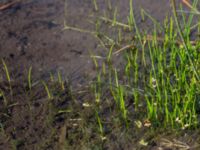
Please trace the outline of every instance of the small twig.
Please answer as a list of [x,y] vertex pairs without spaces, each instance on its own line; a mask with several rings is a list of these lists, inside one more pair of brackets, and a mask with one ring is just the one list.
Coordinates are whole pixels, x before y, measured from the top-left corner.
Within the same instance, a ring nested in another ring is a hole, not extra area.
[[131,45],[127,45],[118,50],[113,53],[113,55],[116,55],[120,53],[121,52],[134,47],[134,44],[129,44]]
[[[147,41],[152,41],[154,37],[151,35],[147,35],[146,38]],[[179,45],[183,45],[183,42],[178,40],[175,40],[175,44]],[[165,40],[165,39],[161,37],[157,37],[156,40],[162,42]],[[194,45],[195,43],[196,45],[196,41],[190,41],[190,44]]]
[[185,143],[182,142],[177,140],[173,139],[173,141],[171,141],[167,139],[164,139],[164,137],[161,141],[160,145],[166,148],[176,148],[185,150],[189,150],[191,147]]
[[183,3],[190,8],[193,9],[192,5],[187,1],[189,0],[182,0]]
[[197,9],[192,6],[192,4],[190,4],[189,0],[182,0],[183,3],[188,7],[198,14],[200,13]]
[[[131,48],[134,48],[136,46],[134,44],[131,44],[127,45],[114,52],[113,55],[117,55],[121,52]],[[148,35],[144,38],[147,38],[144,40],[149,41],[153,41],[154,39],[155,38],[151,35]],[[164,42],[165,40],[165,39],[161,37],[157,37],[156,40],[160,42]],[[183,45],[183,42],[177,40],[176,39],[175,44],[179,45]],[[195,43],[196,45],[196,41],[190,41],[190,44],[194,45]]]
[[7,9],[11,7],[15,4],[19,2],[19,0],[18,0],[4,4],[0,5],[0,11]]

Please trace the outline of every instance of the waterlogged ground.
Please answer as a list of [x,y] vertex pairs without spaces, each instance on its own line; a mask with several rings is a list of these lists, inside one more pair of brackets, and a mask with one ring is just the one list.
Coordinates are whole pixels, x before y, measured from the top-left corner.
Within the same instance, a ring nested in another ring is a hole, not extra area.
[[[89,99],[91,96],[76,95],[77,88],[83,89],[95,76],[95,70],[94,65],[90,57],[91,53],[100,56],[105,56],[105,50],[99,46],[99,41],[90,34],[68,30],[63,30],[64,26],[64,22],[69,26],[91,31],[95,31],[95,22],[97,18],[106,14],[112,18],[115,8],[117,8],[117,19],[122,22],[127,23],[127,16],[129,12],[129,0],[111,0],[110,7],[107,0],[97,0],[98,7],[98,11],[95,10],[92,0],[22,0],[7,9],[0,11],[0,58],[6,62],[9,71],[11,75],[11,83],[7,83],[3,65],[0,68],[0,90],[5,93],[0,95],[0,124],[1,128],[0,137],[0,149],[8,150],[13,149],[21,150],[30,149],[37,150],[50,149],[54,150],[67,149],[127,149],[181,149],[199,149],[199,140],[198,132],[194,133],[187,132],[176,134],[166,133],[162,131],[155,131],[145,132],[150,129],[145,129],[138,131],[131,127],[126,131],[123,126],[116,127],[107,123],[108,137],[104,141],[98,133],[98,125],[94,115],[94,110],[82,107],[81,100],[85,97]],[[145,30],[149,31],[153,29],[153,22],[149,19],[142,21],[140,13],[141,7],[145,10],[159,22],[162,23],[166,16],[171,14],[170,2],[165,0],[133,0],[135,13],[136,21],[141,30]],[[68,88],[68,83],[52,83],[48,86],[52,89],[53,100],[47,97],[47,92],[42,84],[37,81],[42,80],[50,81],[50,72],[56,79],[58,70],[61,73],[63,78],[69,81],[72,87],[72,91]],[[31,91],[27,84],[28,70],[32,66],[32,82],[34,86]],[[101,25],[100,30],[114,37],[118,34],[112,31],[105,25]],[[5,0],[0,3],[1,5],[9,1]],[[5,106],[4,97],[6,97],[7,103]],[[132,134],[126,134],[126,132],[132,132]]]
[[[34,73],[45,78],[48,76],[49,72],[56,73],[56,70],[60,69],[65,77],[72,78],[77,83],[82,82],[88,75],[89,71],[92,75],[93,70],[91,66],[91,62],[88,51],[90,50],[94,53],[98,50],[103,50],[97,48],[98,46],[97,40],[92,37],[91,35],[72,31],[62,31],[64,19],[68,25],[90,30],[94,31],[96,26],[89,21],[97,16],[103,15],[103,11],[108,11],[108,6],[105,0],[99,0],[98,5],[100,13],[94,11],[94,6],[91,0],[66,0],[66,9],[64,9],[65,4],[64,0],[23,0],[16,4],[11,8],[0,12],[0,35],[1,39],[0,46],[0,56],[5,59],[8,64],[17,77],[19,77],[28,67],[32,66]],[[139,25],[147,26],[151,25],[151,21],[148,21],[142,24],[139,9],[143,8],[158,20],[164,20],[166,13],[170,12],[170,2],[153,0],[134,0],[134,7],[136,10],[136,19]],[[121,1],[115,0],[111,2],[112,8],[118,7],[118,19],[126,23],[127,21],[127,16],[129,12],[129,0]]]

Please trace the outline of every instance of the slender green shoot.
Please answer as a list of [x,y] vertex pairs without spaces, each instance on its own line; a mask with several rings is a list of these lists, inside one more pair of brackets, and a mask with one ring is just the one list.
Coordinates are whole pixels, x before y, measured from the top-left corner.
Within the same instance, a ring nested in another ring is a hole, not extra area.
[[116,25],[117,15],[118,11],[117,13],[117,6],[114,11],[113,19],[112,26],[115,26]]
[[53,97],[51,93],[47,84],[43,81],[42,82],[42,83],[44,87],[47,94],[49,100],[52,100],[53,98]]
[[64,81],[63,82],[62,77],[60,71],[58,71],[58,81],[60,85],[62,90],[64,91],[65,90]]
[[175,0],[171,0],[173,9],[173,12],[175,20],[179,33],[180,36],[183,43],[183,45],[185,49],[187,52],[188,57],[191,65],[195,74],[197,79],[198,79],[199,82],[200,80],[200,78],[198,72],[197,74],[197,69],[195,67],[194,63],[193,63],[191,54],[190,54],[188,46],[184,37],[184,35],[181,29],[181,27],[180,22],[179,22],[177,13]]
[[4,105],[6,108],[8,104],[8,102],[5,96],[3,91],[1,89],[0,92],[0,99],[3,99]]
[[96,111],[98,110],[95,110],[95,114],[97,121],[99,129],[99,131],[101,135],[101,137],[104,137],[104,132],[102,122],[98,112]]
[[4,70],[6,74],[7,81],[11,84],[11,80],[8,68],[4,60],[2,58],[2,62],[3,64]]
[[93,4],[94,4],[95,11],[98,11],[98,7],[97,2],[96,0],[93,0]]
[[9,84],[10,92],[12,96],[13,94],[11,82],[11,79],[9,71],[7,66],[4,60],[2,59],[3,66],[6,76],[7,80]]
[[30,91],[32,88],[32,67],[30,67],[28,73],[28,85]]

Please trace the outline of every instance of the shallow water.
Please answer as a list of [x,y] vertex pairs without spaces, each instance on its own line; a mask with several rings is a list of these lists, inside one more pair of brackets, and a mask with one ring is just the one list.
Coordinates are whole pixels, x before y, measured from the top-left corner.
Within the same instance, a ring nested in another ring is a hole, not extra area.
[[[95,30],[95,26],[90,22],[94,19],[95,20],[98,16],[102,16],[104,12],[112,14],[115,7],[117,7],[118,12],[117,19],[122,22],[127,23],[127,16],[129,12],[129,0],[111,0],[112,10],[109,10],[107,0],[98,0],[99,12],[94,12],[94,6],[91,0],[66,0],[65,2],[60,0],[23,0],[12,7],[0,12],[0,36],[1,40],[0,45],[0,57],[5,59],[16,78],[20,77],[23,71],[28,69],[28,67],[32,66],[35,77],[47,78],[50,72],[56,75],[56,70],[60,70],[65,77],[74,80],[81,84],[94,75],[94,69],[88,51],[91,51],[95,54],[103,53],[102,49],[98,48],[98,44],[97,40],[89,34],[81,33],[67,30],[63,32],[63,24],[65,19],[67,25],[93,31]],[[142,8],[146,10],[153,17],[159,22],[162,22],[167,14],[170,14],[171,10],[170,5],[170,1],[162,0],[133,0],[133,4],[137,23],[140,28],[150,30],[153,28],[151,20],[148,19],[144,22],[141,21],[140,10]],[[102,30],[108,31],[109,27],[102,26]]]

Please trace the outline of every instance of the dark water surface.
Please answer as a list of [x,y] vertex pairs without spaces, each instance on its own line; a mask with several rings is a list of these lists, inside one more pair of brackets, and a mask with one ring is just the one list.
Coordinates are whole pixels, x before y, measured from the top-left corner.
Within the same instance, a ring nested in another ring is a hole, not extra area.
[[[5,59],[11,71],[13,71],[16,77],[20,77],[23,72],[27,72],[28,67],[33,66],[33,71],[35,76],[44,78],[48,77],[49,72],[56,73],[56,70],[61,70],[64,76],[78,82],[76,83],[82,83],[89,77],[94,75],[94,71],[91,59],[90,59],[88,51],[92,51],[95,54],[103,50],[98,47],[98,43],[95,38],[88,34],[68,30],[64,31],[63,30],[64,19],[67,25],[93,31],[95,30],[95,25],[91,23],[92,19],[96,19],[97,17],[102,16],[104,12],[113,14],[114,8],[117,7],[118,13],[117,17],[119,21],[127,23],[127,16],[129,12],[129,0],[111,0],[112,10],[108,10],[108,0],[97,0],[99,11],[95,13],[93,2],[92,0],[23,0],[12,7],[3,11],[0,11],[0,57]],[[168,0],[133,0],[133,8],[134,6],[136,20],[140,28],[147,28],[147,30],[153,29],[152,22],[148,19],[144,22],[141,21],[140,11],[141,7],[154,17],[157,21],[162,22],[165,18],[166,14],[171,14],[170,1]],[[109,30],[109,27],[103,27],[103,31]]]

